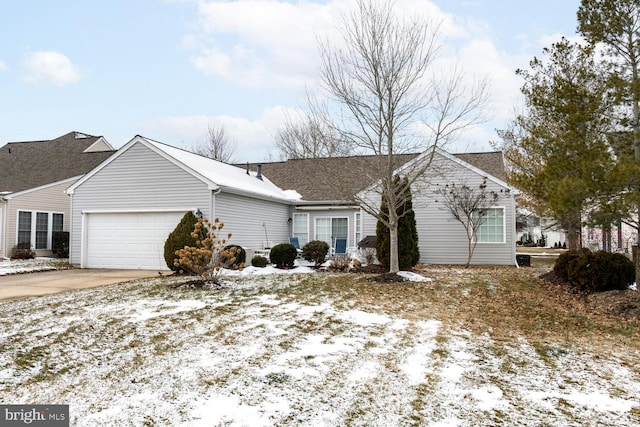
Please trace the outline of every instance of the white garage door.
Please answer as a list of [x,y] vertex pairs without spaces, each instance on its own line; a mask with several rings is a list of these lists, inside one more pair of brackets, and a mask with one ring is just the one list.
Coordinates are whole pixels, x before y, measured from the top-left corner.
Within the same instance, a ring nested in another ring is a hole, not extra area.
[[90,268],[146,269],[157,270],[168,270],[164,258],[164,244],[169,234],[176,226],[185,212],[155,213],[94,213],[86,214],[85,223],[87,234],[87,246],[85,267]]

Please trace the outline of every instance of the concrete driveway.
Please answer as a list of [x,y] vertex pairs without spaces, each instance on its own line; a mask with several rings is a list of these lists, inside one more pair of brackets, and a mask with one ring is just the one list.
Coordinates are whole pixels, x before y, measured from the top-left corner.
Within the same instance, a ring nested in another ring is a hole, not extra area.
[[0,276],[0,300],[14,299],[24,297],[57,293],[69,290],[88,288],[134,280],[143,278],[158,277],[158,271],[140,270],[87,269],[74,269],[70,270],[64,270],[40,272]]

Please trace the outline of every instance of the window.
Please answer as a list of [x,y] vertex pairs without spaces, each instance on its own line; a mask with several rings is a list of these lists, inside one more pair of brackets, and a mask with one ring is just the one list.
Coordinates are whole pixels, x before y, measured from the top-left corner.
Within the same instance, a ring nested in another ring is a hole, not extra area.
[[333,247],[336,238],[348,238],[348,218],[316,218],[316,239],[324,241],[328,243],[330,247]]
[[53,232],[60,231],[64,231],[63,229],[64,215],[62,214],[54,213],[53,216],[52,230]]
[[308,242],[308,235],[309,237],[308,228],[308,213],[293,213],[293,227],[292,234],[294,237],[298,237],[299,244],[301,248]]
[[49,214],[45,213],[37,212],[36,215],[36,227],[35,242],[36,242],[35,249],[47,249],[47,242],[49,226]]
[[[479,243],[505,243],[504,208],[491,208],[485,210],[485,214],[483,217],[482,222],[476,233],[476,241]],[[478,214],[474,212],[474,220],[478,220]]]
[[19,211],[18,214],[18,231],[17,244],[27,244],[31,245],[31,231],[32,213]]
[[40,212],[18,211],[18,219],[17,244],[26,244],[37,249],[51,249],[52,235],[53,231],[63,231],[64,223],[64,215],[60,213]]

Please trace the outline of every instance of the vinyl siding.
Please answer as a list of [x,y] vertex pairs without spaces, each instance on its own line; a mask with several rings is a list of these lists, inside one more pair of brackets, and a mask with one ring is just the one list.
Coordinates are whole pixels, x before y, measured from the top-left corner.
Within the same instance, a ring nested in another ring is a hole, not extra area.
[[[3,252],[6,257],[10,256],[10,252],[17,242],[17,219],[18,211],[44,212],[51,213],[62,213],[64,217],[63,231],[69,231],[70,227],[70,200],[68,195],[64,192],[73,182],[66,181],[66,182],[24,193],[7,200],[6,209],[2,219],[6,221],[5,235],[3,237],[4,242]],[[36,256],[51,256],[52,252],[49,250],[36,250]],[[35,246],[35,241],[31,243]]]
[[211,193],[206,184],[158,154],[141,144],[135,144],[75,189],[72,199],[71,247],[70,262],[74,264],[81,264],[82,211],[125,212],[174,211],[187,211],[198,207],[207,218],[210,212]]
[[[419,239],[420,262],[427,264],[465,264],[467,257],[467,239],[465,231],[462,225],[451,217],[449,213],[443,210],[443,206],[437,201],[436,184],[465,183],[472,187],[478,186],[483,180],[483,176],[461,165],[455,164],[449,164],[446,168],[446,172],[444,176],[425,177],[415,183],[412,189],[413,197],[413,202]],[[478,243],[472,259],[472,264],[479,265],[510,265],[515,263],[515,203],[512,194],[496,202],[496,207],[504,207],[505,225],[505,243]],[[366,213],[363,217],[363,235],[375,235],[376,219]],[[487,181],[488,189],[499,191],[504,188],[493,182]],[[440,157],[437,161],[450,163],[447,159]]]
[[283,243],[288,243],[289,231],[290,227],[288,222],[290,205],[273,201],[262,200],[234,194],[222,192],[216,195],[214,201],[214,216],[224,223],[223,234],[232,233],[230,243],[239,245],[246,249],[262,249],[268,241],[274,244]]

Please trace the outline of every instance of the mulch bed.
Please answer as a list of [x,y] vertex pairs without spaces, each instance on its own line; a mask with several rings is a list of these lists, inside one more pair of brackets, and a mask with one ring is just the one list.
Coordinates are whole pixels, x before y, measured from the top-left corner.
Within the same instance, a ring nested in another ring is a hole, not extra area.
[[566,292],[574,297],[584,303],[586,307],[594,312],[610,316],[620,317],[629,320],[640,320],[640,292],[629,289],[625,290],[616,290],[586,294],[577,293],[570,285],[556,276],[553,271],[551,271],[540,276],[540,278],[552,284],[560,287]]

